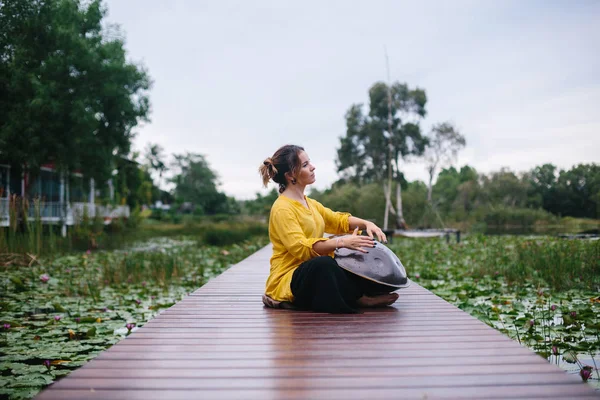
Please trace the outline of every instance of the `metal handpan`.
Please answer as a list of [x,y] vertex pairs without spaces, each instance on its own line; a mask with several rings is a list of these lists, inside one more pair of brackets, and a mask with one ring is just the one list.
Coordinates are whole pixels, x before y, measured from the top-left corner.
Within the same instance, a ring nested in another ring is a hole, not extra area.
[[359,251],[345,248],[340,248],[335,251],[335,259],[339,266],[355,275],[360,277],[367,281],[364,285],[368,294],[376,294],[387,293],[410,286],[411,282],[407,276],[406,270],[397,256],[386,246],[379,242],[375,242],[375,248],[368,248],[368,253],[364,253]]

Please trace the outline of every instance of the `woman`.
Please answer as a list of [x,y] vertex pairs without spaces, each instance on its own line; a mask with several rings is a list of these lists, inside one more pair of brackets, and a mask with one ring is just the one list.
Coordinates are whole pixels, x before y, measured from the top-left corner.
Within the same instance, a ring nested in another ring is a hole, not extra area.
[[[273,248],[270,273],[266,285],[266,292],[263,300],[267,306],[284,307],[291,305],[299,308],[332,313],[357,313],[357,307],[372,307],[389,305],[397,300],[398,294],[394,293],[375,296],[366,296],[363,292],[362,278],[350,273],[339,267],[333,257],[334,249],[345,248],[366,252],[375,245],[373,234],[382,242],[387,242],[385,234],[374,223],[352,216],[348,213],[334,212],[316,201],[304,195],[305,187],[315,182],[315,168],[303,148],[295,145],[286,145],[277,150],[273,156],[266,159],[259,169],[265,187],[270,179],[279,184],[279,197],[272,206],[269,223],[269,233]],[[352,227],[355,231],[350,235],[332,238],[324,238],[322,233],[345,234],[350,233]],[[358,228],[366,230],[368,236],[358,235]]]

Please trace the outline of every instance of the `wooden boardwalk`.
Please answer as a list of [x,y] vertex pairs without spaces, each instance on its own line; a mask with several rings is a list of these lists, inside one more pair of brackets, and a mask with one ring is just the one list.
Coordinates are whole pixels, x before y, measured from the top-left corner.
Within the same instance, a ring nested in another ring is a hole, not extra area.
[[392,307],[367,311],[359,315],[336,315],[269,309],[263,307],[261,297],[268,272],[271,247],[267,246],[210,282],[68,376],[52,385],[38,396],[39,400],[100,399],[342,399],[414,399],[524,398],[599,399],[600,395],[576,376],[568,375],[557,367],[416,284],[401,292],[400,300]]

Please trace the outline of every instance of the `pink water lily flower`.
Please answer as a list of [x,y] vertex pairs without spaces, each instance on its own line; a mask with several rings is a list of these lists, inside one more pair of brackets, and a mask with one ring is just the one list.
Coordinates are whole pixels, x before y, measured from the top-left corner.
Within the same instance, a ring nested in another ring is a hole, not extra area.
[[583,367],[585,368],[580,369],[580,373],[579,373],[583,381],[585,382],[589,379],[592,374],[592,372],[591,368],[587,367]]
[[57,321],[57,322],[61,320],[61,316],[57,315],[55,317],[54,315],[54,320]]
[[48,282],[50,278],[47,274],[44,274],[40,276],[40,280],[44,283],[47,283]]

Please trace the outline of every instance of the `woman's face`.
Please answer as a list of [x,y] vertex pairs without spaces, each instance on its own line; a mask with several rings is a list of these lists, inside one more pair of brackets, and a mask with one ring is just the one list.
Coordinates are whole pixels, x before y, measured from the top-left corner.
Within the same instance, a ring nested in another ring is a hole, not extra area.
[[296,177],[298,184],[304,185],[308,185],[314,183],[316,179],[315,178],[315,172],[314,174],[315,167],[311,162],[306,152],[302,151],[299,153],[300,167],[299,171]]

